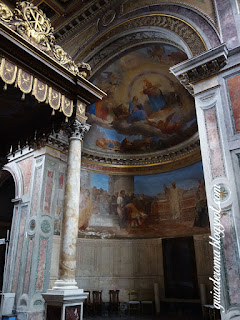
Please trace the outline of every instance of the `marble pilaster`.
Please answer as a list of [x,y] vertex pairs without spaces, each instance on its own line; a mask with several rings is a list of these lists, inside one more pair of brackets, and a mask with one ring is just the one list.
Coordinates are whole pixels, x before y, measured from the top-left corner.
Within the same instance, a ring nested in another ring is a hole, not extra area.
[[[238,63],[240,55],[240,48],[228,51],[226,45],[222,45],[197,57],[182,63],[171,68],[171,71],[188,90],[194,95],[195,99],[197,117],[205,181],[212,237],[214,237],[214,212],[211,207],[217,208],[217,206],[214,200],[214,185],[219,184],[221,187],[220,205],[222,210],[221,223],[224,227],[225,231],[225,236],[222,240],[221,253],[221,304],[226,311],[221,313],[222,320],[228,320],[240,317],[240,293],[239,250],[239,238],[240,218],[239,195],[240,191],[236,177],[239,173],[240,169],[235,160],[236,156],[240,153],[240,141],[237,129],[234,125],[233,112],[232,113],[233,105],[231,98],[234,92],[229,93],[229,87],[228,79],[238,76],[240,69]],[[237,86],[230,85],[232,90],[237,89]]]

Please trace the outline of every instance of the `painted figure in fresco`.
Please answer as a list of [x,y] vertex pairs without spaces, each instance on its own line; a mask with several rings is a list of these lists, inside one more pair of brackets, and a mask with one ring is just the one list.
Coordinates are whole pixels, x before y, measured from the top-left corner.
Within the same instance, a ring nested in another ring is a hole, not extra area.
[[120,228],[125,228],[126,221],[125,212],[125,200],[124,202],[125,195],[125,191],[123,190],[121,190],[119,195],[117,199],[117,211],[119,218],[119,222]]
[[172,186],[169,190],[169,192],[170,206],[173,219],[175,219],[179,218],[181,213],[180,200],[179,188],[177,187],[176,182],[172,182]]
[[203,199],[198,201],[196,207],[196,211],[194,223],[194,226],[201,227],[205,227],[209,226],[208,210],[207,207],[207,200],[205,200]]
[[204,181],[199,179],[198,181],[198,185],[197,194],[196,192],[197,199],[195,215],[194,226],[201,227],[205,227],[209,226],[209,222],[207,204],[205,189]]
[[85,188],[82,188],[80,197],[79,216],[79,229],[84,230],[88,227],[89,222],[92,215],[93,209],[92,203],[89,190]]
[[145,111],[143,105],[139,103],[138,98],[137,96],[134,96],[132,100],[129,104],[129,111],[128,122],[131,123],[138,121],[142,121],[146,120],[147,116]]
[[144,81],[144,87],[142,92],[148,96],[150,106],[151,106],[153,114],[154,113],[163,109],[166,105],[166,101],[161,90],[160,91],[161,84],[158,84],[154,85],[149,81],[146,78]]
[[127,213],[129,225],[131,227],[136,227],[141,226],[144,220],[147,216],[143,211],[139,210],[137,206],[138,202],[138,199],[134,197],[133,202],[127,204],[125,208]]
[[164,46],[160,45],[156,45],[154,46],[153,47],[148,49],[147,51],[150,56],[151,57],[158,60],[160,63],[164,55],[165,49],[164,51]]

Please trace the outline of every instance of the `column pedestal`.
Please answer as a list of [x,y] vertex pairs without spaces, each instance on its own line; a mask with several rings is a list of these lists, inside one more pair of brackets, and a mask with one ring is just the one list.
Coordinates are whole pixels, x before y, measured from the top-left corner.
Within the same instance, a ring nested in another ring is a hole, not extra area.
[[83,320],[83,304],[84,300],[88,297],[88,293],[84,292],[83,289],[70,290],[49,289],[46,293],[42,295],[46,302],[46,306],[45,311],[46,312],[45,317],[46,320]]

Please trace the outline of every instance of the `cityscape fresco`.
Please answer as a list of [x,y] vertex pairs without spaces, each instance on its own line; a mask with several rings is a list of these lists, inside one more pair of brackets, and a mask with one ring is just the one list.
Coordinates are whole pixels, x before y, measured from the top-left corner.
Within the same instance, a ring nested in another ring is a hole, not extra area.
[[199,234],[209,232],[209,224],[205,191],[202,168],[202,163],[200,162],[182,169],[160,174],[141,176],[111,176],[93,173],[82,170],[81,181],[81,196],[79,222],[79,236],[84,237],[93,236],[105,238],[112,237],[135,237],[139,238],[144,237],[158,237],[175,236]]
[[194,99],[192,97],[169,71],[169,67],[187,59],[187,55],[179,49],[171,45],[161,44],[150,44],[130,51],[126,51],[123,56],[108,66],[97,75],[94,81],[95,84],[107,93],[107,97],[97,103],[90,105],[87,109],[88,122],[92,125],[91,129],[86,135],[84,142],[84,147],[98,152],[121,153],[142,153],[162,150],[169,147],[176,145],[190,137],[197,131],[197,127],[194,103]]

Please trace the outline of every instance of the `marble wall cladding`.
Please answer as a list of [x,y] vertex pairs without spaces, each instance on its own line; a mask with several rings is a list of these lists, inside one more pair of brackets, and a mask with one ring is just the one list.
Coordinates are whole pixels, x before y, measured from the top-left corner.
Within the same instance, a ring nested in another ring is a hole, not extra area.
[[44,213],[49,215],[50,213],[51,206],[52,194],[53,188],[54,176],[54,172],[53,172],[49,170],[48,169],[47,174],[46,189],[45,193],[44,208]]
[[240,294],[239,296],[240,288],[240,284],[239,261],[239,256],[237,252],[237,248],[235,247],[236,241],[236,236],[234,227],[232,223],[231,211],[229,210],[224,214],[223,214],[221,218],[221,222],[225,229],[223,241],[223,247],[225,263],[225,270],[226,274],[225,277],[228,282],[230,304],[235,304],[240,303]]
[[20,216],[21,214],[20,220],[19,231],[17,245],[17,252],[15,262],[14,264],[15,266],[12,283],[12,292],[16,292],[19,278],[19,274],[21,262],[22,248],[23,244],[25,227],[26,219],[27,212],[28,208],[27,206],[23,206],[21,209]]
[[32,196],[32,200],[31,215],[36,215],[37,213],[37,209],[39,198],[39,190],[41,178],[42,166],[35,168],[34,178],[33,191]]
[[23,178],[24,195],[29,193],[31,178],[32,172],[33,161],[33,157],[30,157],[18,162],[18,164],[21,170]]
[[[135,289],[139,291],[141,299],[153,299],[154,295],[153,289],[155,283],[159,283],[160,295],[161,299],[165,298],[164,285],[164,278],[162,244],[161,239],[136,239],[132,240],[108,239],[78,239],[77,252],[77,265],[76,278],[79,287],[89,291],[98,290],[103,290],[103,301],[109,301],[109,289],[120,289],[120,301],[128,301],[128,290]],[[212,260],[211,252],[212,248],[209,244],[208,235],[200,235],[195,238],[194,236],[198,277],[199,283],[207,283],[208,277],[212,275]],[[60,240],[60,236],[54,236],[52,258],[50,276],[50,288],[58,276],[58,267]]]
[[44,277],[45,276],[46,258],[47,246],[48,240],[44,239],[41,239],[39,244],[39,248],[38,265],[37,273],[36,286],[36,291],[42,291],[43,287]]
[[206,126],[208,141],[209,150],[211,165],[212,177],[213,179],[225,175],[225,172],[223,159],[222,152],[222,148],[219,135],[217,120],[216,113],[216,108],[214,107],[205,111],[205,116]]
[[30,278],[31,268],[33,245],[33,239],[30,238],[28,244],[28,249],[27,260],[25,276],[24,283],[23,291],[24,293],[28,293],[29,286],[29,282]]
[[[6,274],[6,278],[9,279],[11,275],[12,263],[13,265],[12,261],[14,260],[14,253],[13,255],[14,249],[13,247],[15,242],[15,237],[17,233],[17,221],[19,209],[20,208],[16,207],[14,209],[12,225],[11,232],[10,242],[9,246],[8,261],[7,269]],[[10,286],[10,282],[8,280],[6,286],[5,291],[3,287],[4,292],[8,292]]]
[[217,0],[219,1],[216,1],[216,7],[219,17],[220,28],[222,35],[223,41],[227,44],[228,48],[233,48],[239,45],[239,41],[238,36],[237,27],[235,23],[234,14],[232,5],[230,1],[221,0]]
[[233,115],[235,124],[235,127],[236,131],[240,131],[240,93],[239,89],[240,85],[240,75],[238,75],[228,79],[227,83],[228,83],[230,97],[232,108]]

